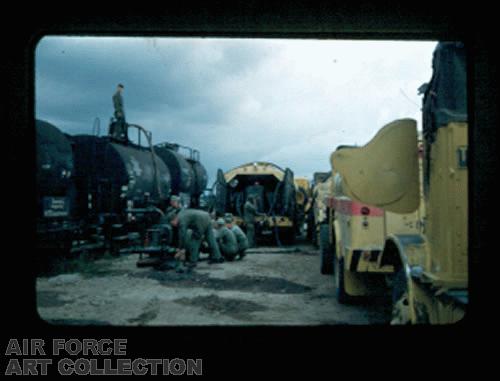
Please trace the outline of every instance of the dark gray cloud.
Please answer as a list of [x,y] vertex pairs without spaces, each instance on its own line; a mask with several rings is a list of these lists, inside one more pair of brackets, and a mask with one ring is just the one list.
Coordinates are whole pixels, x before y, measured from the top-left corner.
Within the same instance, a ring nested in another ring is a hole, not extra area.
[[416,88],[431,77],[430,64],[435,43],[380,43],[329,41],[295,41],[243,39],[140,38],[46,37],[39,44],[36,51],[36,116],[53,123],[69,134],[91,133],[94,118],[100,117],[101,131],[105,131],[113,111],[111,98],[117,83],[125,84],[125,111],[129,122],[139,124],[152,131],[154,142],[170,141],[198,148],[212,180],[218,167],[225,170],[245,162],[269,160],[283,167],[291,167],[297,175],[310,177],[313,171],[327,170],[329,154],[339,144],[366,143],[382,125],[398,117],[418,117],[419,108],[401,96],[401,89],[417,104]]

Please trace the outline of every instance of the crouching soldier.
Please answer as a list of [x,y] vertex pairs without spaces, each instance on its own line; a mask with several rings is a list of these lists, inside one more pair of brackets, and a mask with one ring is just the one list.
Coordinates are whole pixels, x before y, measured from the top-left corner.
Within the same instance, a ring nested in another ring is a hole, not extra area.
[[249,248],[249,243],[247,237],[241,228],[237,225],[233,223],[233,217],[231,213],[226,213],[224,218],[227,228],[232,231],[237,241],[238,247],[238,253],[239,259],[244,259],[242,258],[246,255],[245,251]]
[[228,229],[225,225],[225,221],[220,217],[217,222],[216,238],[220,248],[222,254],[226,260],[230,261],[234,260],[238,252],[238,246],[236,238],[232,231]]
[[[171,214],[170,223],[174,228],[178,227],[179,250],[187,249],[187,260],[191,266],[195,266],[198,261],[201,242],[206,238],[210,251],[210,259],[209,263],[220,263],[224,261],[222,257],[217,243],[214,236],[212,228],[212,221],[209,214],[205,211],[193,209],[185,209]],[[192,230],[190,238],[188,234],[188,229]]]

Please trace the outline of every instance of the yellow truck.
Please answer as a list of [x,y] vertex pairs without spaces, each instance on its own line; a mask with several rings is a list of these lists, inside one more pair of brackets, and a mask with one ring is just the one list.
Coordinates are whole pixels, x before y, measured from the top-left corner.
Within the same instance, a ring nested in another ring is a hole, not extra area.
[[423,108],[423,151],[422,170],[419,174],[419,154],[416,121],[409,119],[398,120],[384,127],[368,145],[359,149],[341,150],[332,154],[331,164],[343,177],[344,192],[352,199],[384,210],[387,222],[408,213],[415,224],[404,231],[399,220],[386,226],[380,261],[381,266],[392,266],[394,275],[390,278],[393,300],[393,324],[414,323],[446,324],[457,322],[465,316],[468,299],[468,202],[468,176],[467,159],[468,135],[465,52],[463,44],[451,42],[437,44],[433,59],[433,75],[429,83],[421,87],[424,93]]
[[312,195],[310,184],[309,180],[304,177],[295,177],[294,179],[296,199],[296,234],[301,235],[303,234],[306,222],[306,218],[308,213],[311,206],[310,200]]
[[319,247],[319,226],[326,221],[326,212],[325,197],[329,191],[331,183],[330,176],[331,178],[331,171],[327,172],[315,172],[313,175],[313,179],[311,185],[311,196],[306,207],[307,211],[307,238],[317,247]]
[[289,168],[283,169],[273,163],[265,162],[252,162],[234,168],[226,172],[218,169],[215,187],[215,211],[217,215],[222,216],[226,213],[232,213],[237,224],[244,227],[243,216],[243,207],[248,197],[253,196],[258,199],[257,206],[258,212],[262,214],[256,218],[256,240],[276,242],[278,245],[291,243],[295,240],[296,232],[296,192],[293,173]]
[[[408,235],[417,233],[421,218],[420,210],[411,210],[413,206],[399,205],[400,214],[388,212],[380,206],[398,199],[400,203],[406,202],[405,198],[401,199],[400,194],[394,193],[394,183],[406,181],[410,186],[414,185],[412,176],[419,173],[406,168],[402,178],[394,169],[396,162],[418,151],[416,135],[416,122],[408,119],[394,122],[384,128],[364,147],[341,146],[331,156],[332,171],[334,180],[332,196],[328,198],[328,205],[333,257],[333,267],[335,271],[336,292],[339,302],[344,303],[350,301],[354,297],[383,295],[389,293],[397,270],[392,263],[385,261],[383,251],[386,238],[389,234]],[[388,145],[392,147],[393,161],[387,160],[385,152]],[[407,147],[399,143],[404,141],[414,145],[414,151],[406,152]],[[363,183],[369,172],[374,183]],[[372,200],[385,200],[378,205]],[[387,186],[383,186],[386,176],[389,182]]]

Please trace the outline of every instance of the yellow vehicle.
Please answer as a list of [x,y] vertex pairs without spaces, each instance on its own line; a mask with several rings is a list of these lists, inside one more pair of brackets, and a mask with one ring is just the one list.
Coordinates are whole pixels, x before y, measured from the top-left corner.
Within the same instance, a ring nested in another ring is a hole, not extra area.
[[[392,190],[394,182],[405,182],[414,185],[411,181],[414,175],[418,176],[418,166],[415,173],[408,169],[401,177],[393,169],[395,162],[417,151],[416,124],[414,120],[407,119],[394,122],[384,128],[364,147],[341,146],[331,156],[332,169],[334,174],[334,184],[333,194],[328,203],[331,236],[333,240],[332,249],[335,254],[333,258],[335,273],[336,291],[339,302],[347,302],[353,297],[383,295],[389,291],[394,278],[396,269],[392,263],[385,261],[383,250],[386,238],[390,234],[409,235],[417,233],[421,217],[420,211],[412,211],[407,205],[399,205],[399,214],[384,211],[380,206],[387,202],[397,200],[402,204],[407,200]],[[387,160],[384,152],[391,141],[394,162]],[[403,141],[409,141],[415,148],[410,152],[406,152],[407,146],[399,144]],[[366,173],[370,173],[371,182],[365,184]],[[384,186],[387,177],[390,186]],[[372,201],[384,199],[380,204]]]
[[333,188],[333,178],[329,172],[327,176],[323,181],[316,184],[313,190],[313,222],[313,230],[312,234],[313,238],[313,242],[320,250],[320,272],[323,274],[333,274],[333,263],[332,240],[329,215],[328,200]]
[[311,200],[311,192],[310,183],[308,179],[303,177],[298,177],[294,179],[296,199],[296,233],[300,235],[302,234],[304,226],[306,222],[306,217],[310,207],[311,207],[310,198]]
[[392,280],[393,304],[393,323],[420,323],[443,324],[456,322],[464,317],[468,301],[467,234],[468,230],[467,211],[468,190],[467,147],[467,129],[465,52],[462,43],[438,43],[434,53],[433,64],[434,71],[430,83],[424,86],[423,117],[423,131],[424,153],[422,175],[419,175],[416,122],[408,119],[394,122],[381,129],[375,138],[364,149],[335,152],[332,156],[332,164],[343,176],[346,184],[345,191],[354,200],[383,208],[388,218],[406,213],[417,213],[421,222],[413,227],[414,232],[403,234],[397,231],[398,226],[392,225],[385,233],[384,245],[381,257],[381,264],[394,267],[395,274]]
[[271,238],[279,245],[294,242],[296,230],[296,195],[293,172],[289,169],[283,169],[273,163],[265,162],[253,162],[236,167],[224,173],[221,169],[218,170],[215,188],[215,208],[216,214],[221,216],[225,213],[232,213],[235,217],[236,224],[244,226],[243,219],[243,208],[248,196],[257,197],[257,210],[262,215],[256,217],[256,240],[263,240],[267,237]]
[[313,180],[311,186],[311,195],[307,207],[308,212],[307,219],[308,230],[307,233],[307,237],[317,248],[319,245],[319,226],[326,220],[326,209],[325,198],[331,187],[331,171],[327,172],[315,172],[313,175]]

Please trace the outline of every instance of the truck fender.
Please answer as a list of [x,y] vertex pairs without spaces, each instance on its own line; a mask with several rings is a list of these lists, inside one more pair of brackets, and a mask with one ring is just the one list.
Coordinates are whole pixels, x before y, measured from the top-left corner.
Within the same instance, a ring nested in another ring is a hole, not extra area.
[[[416,303],[414,277],[422,272],[422,266],[425,255],[425,241],[424,237],[418,234],[395,234],[387,236],[382,254],[381,265],[393,265],[395,278],[392,285],[393,289],[393,304],[398,298],[398,289],[403,291],[406,284],[408,304],[408,318],[410,322],[415,323],[419,320],[417,311],[418,309]],[[406,279],[401,279],[402,271]],[[402,284],[397,279],[403,280]]]
[[382,252],[381,265],[393,265],[396,271],[402,265],[409,280],[411,276],[411,271],[415,269],[419,264],[423,264],[423,260],[425,257],[425,240],[423,236],[419,234],[391,234],[386,237],[384,248]]

